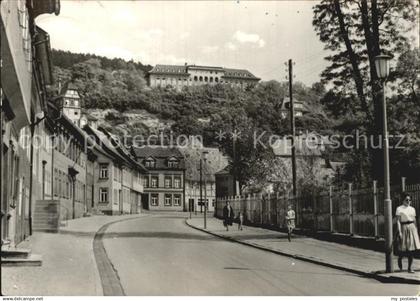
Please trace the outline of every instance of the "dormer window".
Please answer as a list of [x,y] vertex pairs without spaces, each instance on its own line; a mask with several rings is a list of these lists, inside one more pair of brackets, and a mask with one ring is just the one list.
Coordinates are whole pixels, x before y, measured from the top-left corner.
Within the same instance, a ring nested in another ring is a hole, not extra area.
[[146,169],[147,168],[156,168],[156,160],[154,158],[150,157],[148,158],[144,161]]
[[179,162],[177,158],[173,157],[171,157],[170,159],[169,157],[167,164],[168,164],[168,168],[178,168],[179,164]]

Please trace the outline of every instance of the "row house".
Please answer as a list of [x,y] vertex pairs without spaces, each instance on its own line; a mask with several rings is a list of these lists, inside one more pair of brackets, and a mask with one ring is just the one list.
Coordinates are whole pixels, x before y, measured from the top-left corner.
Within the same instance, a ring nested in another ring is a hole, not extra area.
[[139,163],[143,164],[148,171],[143,179],[144,192],[142,195],[142,208],[153,211],[155,210],[182,211],[186,210],[185,197],[185,167],[184,158],[177,148],[165,146],[143,146],[141,147],[132,147],[131,153]]
[[0,165],[1,245],[13,247],[32,233],[32,219],[35,199],[40,195],[41,191],[34,182],[40,175],[33,158],[40,157],[40,149],[33,146],[32,142],[39,127],[43,127],[42,121],[45,117],[45,113],[47,105],[46,96],[46,87],[53,82],[50,54],[50,44],[48,34],[36,25],[35,19],[42,14],[59,14],[60,0],[40,1],[12,0],[2,0],[0,4],[0,27],[1,49],[0,62],[1,70],[0,93]]
[[130,153],[120,144],[116,138],[103,129],[99,130],[89,125],[85,125],[84,130],[93,141],[89,148],[95,158],[93,171],[94,193],[98,196],[93,198],[92,208],[93,207],[105,214],[111,215],[124,214],[132,214],[141,212],[141,195],[143,191],[143,183],[142,174],[147,173],[143,165],[137,162],[132,158]]
[[38,139],[41,143],[36,146],[41,148],[41,154],[38,160],[42,164],[37,166],[38,172],[41,176],[35,181],[36,185],[41,188],[41,193],[39,198],[35,200],[35,205],[33,226],[35,231],[57,231],[60,223],[67,220],[81,217],[86,213],[89,201],[87,183],[89,182],[87,173],[88,161],[88,156],[85,147],[88,138],[86,134],[64,115],[60,114],[60,111],[50,102],[48,109],[48,116],[43,122],[43,127],[40,128]]

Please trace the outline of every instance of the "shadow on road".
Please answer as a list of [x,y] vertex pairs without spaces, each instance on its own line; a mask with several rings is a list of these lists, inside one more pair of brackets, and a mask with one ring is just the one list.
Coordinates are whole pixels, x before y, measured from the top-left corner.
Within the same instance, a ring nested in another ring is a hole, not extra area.
[[341,277],[342,276],[348,276],[362,278],[367,278],[361,275],[344,273],[331,272],[313,272],[303,271],[287,270],[281,269],[283,270],[277,269],[269,269],[257,268],[237,267],[224,267],[225,270],[230,270],[251,271],[262,271],[277,272],[288,273],[299,274],[320,275],[336,275]]
[[155,231],[151,232],[147,232],[141,231],[143,232],[108,232],[104,234],[104,239],[115,238],[143,238],[178,239],[196,240],[211,241],[221,240],[215,237],[199,234],[180,233],[172,232],[157,232]]

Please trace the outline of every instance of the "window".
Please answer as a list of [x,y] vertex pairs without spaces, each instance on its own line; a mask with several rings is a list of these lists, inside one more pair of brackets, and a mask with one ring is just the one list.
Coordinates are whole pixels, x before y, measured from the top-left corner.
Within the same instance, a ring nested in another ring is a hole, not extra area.
[[165,194],[165,198],[164,205],[167,206],[171,206],[172,204],[172,195],[170,194]]
[[213,77],[210,77],[210,82],[213,82]]
[[205,83],[206,82],[208,82],[208,77],[206,75],[204,78]]
[[165,188],[171,188],[172,186],[172,177],[170,176],[165,176],[164,182]]
[[151,197],[151,206],[156,206],[160,205],[158,203],[158,194],[152,194]]
[[151,187],[153,188],[157,188],[159,186],[158,183],[158,176],[152,176],[151,179]]
[[99,188],[99,194],[100,198],[99,199],[100,203],[107,203],[108,201],[108,188]]
[[215,82],[218,82],[218,77],[215,77]]
[[75,110],[74,115],[78,115],[78,112],[76,111]]
[[145,162],[145,166],[149,168],[155,168],[156,166],[156,161],[152,159],[147,159]]
[[173,204],[175,206],[181,206],[181,195],[177,194],[174,195]]
[[168,167],[171,168],[177,168],[178,166],[178,160],[174,158],[170,159],[168,161]]
[[143,178],[143,184],[144,188],[148,188],[149,186],[149,179],[147,176]]
[[200,83],[201,82],[203,81],[203,77],[201,75],[199,78]]
[[108,179],[108,164],[100,164],[100,173],[99,175],[100,179]]
[[179,177],[174,177],[174,188],[181,188],[181,178]]

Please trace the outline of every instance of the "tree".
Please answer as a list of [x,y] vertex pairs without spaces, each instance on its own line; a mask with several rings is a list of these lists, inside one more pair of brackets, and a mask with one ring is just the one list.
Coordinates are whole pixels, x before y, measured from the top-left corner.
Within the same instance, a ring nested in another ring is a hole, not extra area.
[[411,94],[412,98],[415,99],[417,98],[417,94],[420,87],[420,80],[419,76],[420,72],[420,49],[418,48],[410,49],[408,45],[407,45],[406,49],[401,55],[398,60],[395,72],[394,77],[397,81],[397,85],[399,94]]
[[[356,93],[359,107],[359,111],[363,113],[365,121],[364,125],[373,136],[380,133],[382,128],[381,83],[376,74],[374,60],[376,56],[383,53],[388,54],[398,55],[409,39],[407,32],[413,28],[418,14],[418,3],[408,0],[385,0],[381,1],[375,0],[370,1],[364,0],[324,0],[314,6],[313,26],[327,50],[331,51],[331,55],[325,57],[331,64],[321,73],[324,81],[333,83],[335,90],[348,94]],[[380,152],[371,149],[371,155],[374,159],[372,174],[374,178],[381,180],[382,176]],[[352,83],[347,82],[349,78],[353,79]]]

